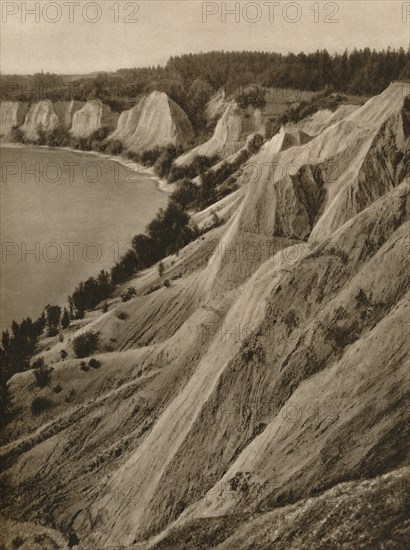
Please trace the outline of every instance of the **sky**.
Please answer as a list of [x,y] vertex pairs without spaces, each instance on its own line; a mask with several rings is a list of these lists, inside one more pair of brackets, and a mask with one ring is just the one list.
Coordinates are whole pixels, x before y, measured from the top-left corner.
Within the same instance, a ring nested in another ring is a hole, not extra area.
[[150,65],[165,64],[170,56],[212,50],[253,50],[282,52],[307,52],[325,48],[331,53],[367,46],[374,49],[410,47],[410,2],[399,0],[345,0],[316,2],[312,0],[284,1],[243,1],[209,2],[194,0],[139,0],[132,2],[125,0],[97,0],[13,1],[1,0],[1,30],[0,69],[2,74],[30,74],[42,71],[63,74],[83,74],[99,71],[114,71],[118,69]]

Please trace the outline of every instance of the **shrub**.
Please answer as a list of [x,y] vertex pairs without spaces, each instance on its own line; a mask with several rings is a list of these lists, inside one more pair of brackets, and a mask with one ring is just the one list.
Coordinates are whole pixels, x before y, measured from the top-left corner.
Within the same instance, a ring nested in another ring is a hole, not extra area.
[[102,307],[102,312],[105,313],[108,311],[108,303],[106,302],[105,301]]
[[43,357],[39,357],[33,362],[32,367],[34,369],[36,369],[44,366],[44,359]]
[[54,393],[60,393],[62,390],[62,386],[60,384],[56,385],[53,389]]
[[68,300],[71,312],[75,312],[77,318],[82,318],[84,315],[84,311],[95,308],[98,304],[104,300],[106,300],[113,290],[113,285],[111,281],[108,272],[101,270],[97,277],[91,277],[85,281],[80,283],[75,289],[72,295]]
[[33,371],[38,387],[43,388],[47,386],[50,383],[51,377],[52,368],[45,365],[44,365]]
[[169,288],[171,285],[170,281],[167,279],[165,279],[164,282],[164,287]]
[[295,312],[293,309],[289,309],[284,315],[283,318],[284,322],[289,330],[291,331],[298,326],[298,320]]
[[81,358],[89,356],[97,350],[99,343],[99,337],[98,333],[89,331],[76,337],[73,341],[73,347],[76,357]]
[[106,147],[105,148],[105,152],[108,154],[115,155],[119,155],[121,154],[123,149],[123,145],[121,141],[115,139],[110,141],[109,141]]
[[65,401],[66,403],[70,403],[74,400],[75,392],[75,391],[72,387],[69,392],[67,396],[65,397]]
[[99,368],[101,366],[101,362],[98,360],[94,358],[91,358],[89,361],[89,366],[95,369]]
[[167,146],[169,147],[162,148],[161,152],[159,156],[155,162],[154,167],[155,172],[158,176],[162,178],[167,177],[170,171],[174,161],[182,152],[182,148],[178,146],[178,148],[173,145]]
[[203,174],[205,172],[212,166],[219,162],[222,159],[217,155],[209,157],[201,155],[196,155],[193,159],[191,163],[186,165],[179,165],[173,164],[169,172],[168,177],[169,182],[175,182],[184,178],[192,179],[199,175]]
[[70,141],[70,135],[67,129],[62,126],[59,126],[54,129],[46,133],[45,137],[45,141],[48,146],[55,147],[64,147],[69,145]]
[[337,350],[342,350],[349,345],[351,345],[358,337],[359,330],[357,320],[350,326],[346,326],[335,324],[328,328],[327,333],[327,339],[333,341],[335,346]]
[[53,406],[53,402],[49,398],[42,396],[38,396],[33,399],[31,403],[31,411],[33,415],[38,415],[45,411],[49,409]]
[[109,135],[110,131],[109,127],[104,126],[95,130],[89,137],[90,141],[93,142],[93,141],[100,142],[104,140]]
[[23,143],[25,142],[25,138],[24,133],[18,126],[16,126],[12,128],[11,135],[12,140],[19,143]]
[[122,302],[126,302],[130,300],[136,296],[137,294],[135,288],[130,286],[131,287],[128,287],[126,291],[121,294],[121,296]]
[[72,148],[80,150],[85,151],[91,150],[91,144],[88,138],[84,137],[71,137],[70,140],[70,145]]
[[162,261],[160,261],[158,265],[158,274],[161,279],[164,274],[165,270],[165,267]]
[[13,539],[12,544],[13,549],[15,549],[19,548],[23,545],[24,541],[24,539],[20,536],[19,535]]
[[212,222],[213,226],[217,226],[220,225],[221,221],[217,213],[214,211],[212,214]]
[[72,532],[71,534],[70,532],[68,543],[69,548],[70,548],[79,544],[80,541],[79,540],[76,534],[77,533]]
[[85,372],[89,370],[89,368],[85,362],[83,360],[80,364],[80,369]]
[[127,319],[128,316],[126,312],[121,311],[117,311],[115,315],[119,320],[123,320]]
[[47,335],[48,337],[52,337],[56,336],[59,332],[58,328],[56,327],[49,327],[47,331]]
[[248,152],[252,155],[257,153],[260,149],[263,144],[264,139],[262,135],[260,134],[255,134],[249,141],[247,147]]
[[228,482],[232,491],[236,491],[234,492],[240,491],[244,493],[248,492],[249,488],[249,484],[248,480],[243,472],[237,472],[234,477],[229,480]]
[[60,356],[63,361],[68,355],[68,354],[65,350],[61,350],[60,352]]
[[153,149],[144,151],[141,155],[140,159],[142,164],[145,166],[153,166],[159,157],[161,153],[161,151],[159,147],[158,146]]
[[172,196],[172,200],[179,204],[183,208],[187,208],[194,204],[198,198],[199,190],[198,186],[193,183],[189,178],[184,178],[178,185],[177,189],[173,192]]
[[245,109],[250,105],[256,108],[263,108],[266,104],[265,97],[265,93],[263,89],[259,86],[253,85],[254,86],[249,86],[235,95],[235,100],[240,108]]
[[141,159],[139,153],[129,150],[128,149],[125,153],[125,155],[128,159],[133,161],[137,163],[139,163]]
[[113,285],[116,285],[124,282],[130,279],[135,273],[139,267],[139,260],[136,253],[132,250],[128,250],[126,254],[112,267],[111,272],[111,278]]

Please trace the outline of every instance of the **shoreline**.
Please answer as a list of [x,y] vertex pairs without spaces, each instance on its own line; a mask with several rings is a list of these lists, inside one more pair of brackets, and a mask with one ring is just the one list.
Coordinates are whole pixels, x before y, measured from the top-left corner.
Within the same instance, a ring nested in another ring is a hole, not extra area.
[[121,156],[116,156],[96,151],[85,151],[76,149],[69,147],[54,147],[46,145],[28,144],[5,142],[0,142],[0,148],[9,148],[34,147],[38,147],[44,149],[69,151],[75,153],[92,155],[105,160],[110,160],[119,164],[138,174],[147,176],[154,181],[158,189],[162,192],[168,195],[172,194],[175,189],[175,185],[170,183],[165,179],[159,178],[155,173],[153,167],[146,167],[134,161],[132,161]]
[[[55,147],[44,145],[15,143],[9,142],[0,142],[0,155],[2,149],[15,149],[13,150],[35,148],[48,149],[54,151],[63,151],[87,155],[105,160],[112,161],[123,166],[133,172],[141,176],[146,176],[145,181],[135,182],[137,184],[153,185],[153,188],[161,192],[169,197],[175,187],[173,184],[168,184],[167,180],[162,180],[154,173],[153,168],[147,168],[137,163],[123,157],[111,155],[94,151],[86,151],[74,149],[70,147]],[[88,275],[81,275],[76,282],[67,292],[71,294],[75,286],[85,279]],[[12,320],[19,324],[25,319],[13,314]],[[62,307],[68,306],[66,301],[58,301],[58,305]],[[108,272],[113,266],[115,262],[111,262],[109,267],[107,267]],[[164,196],[165,204],[164,209],[169,201]],[[29,315],[34,318],[38,314]]]

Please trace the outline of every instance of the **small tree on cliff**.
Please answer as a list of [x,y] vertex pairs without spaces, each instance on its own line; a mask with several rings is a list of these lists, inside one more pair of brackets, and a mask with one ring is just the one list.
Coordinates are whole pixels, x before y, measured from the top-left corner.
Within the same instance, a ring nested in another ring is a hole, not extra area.
[[68,311],[65,307],[61,318],[61,325],[63,329],[67,329],[69,327],[70,321],[70,316]]
[[46,306],[47,328],[47,336],[54,336],[58,333],[58,329],[60,322],[61,308],[57,305],[54,306],[48,305]]

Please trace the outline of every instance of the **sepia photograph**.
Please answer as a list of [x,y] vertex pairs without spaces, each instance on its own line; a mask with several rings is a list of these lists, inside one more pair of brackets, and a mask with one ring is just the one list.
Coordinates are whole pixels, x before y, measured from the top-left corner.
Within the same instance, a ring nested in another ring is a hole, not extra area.
[[407,550],[410,546],[410,0],[229,0],[0,0],[0,550]]

